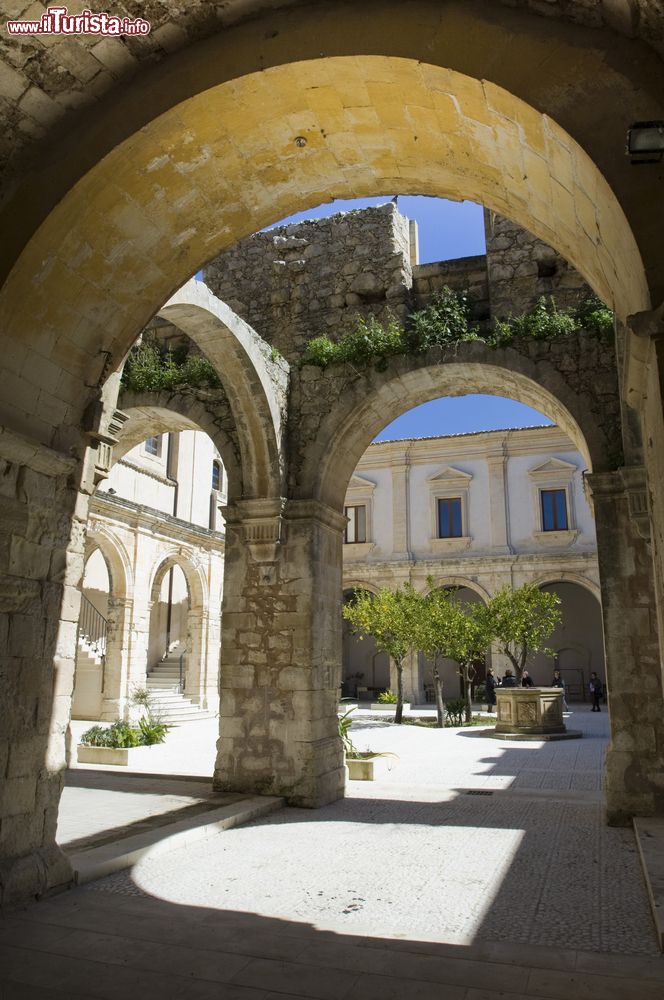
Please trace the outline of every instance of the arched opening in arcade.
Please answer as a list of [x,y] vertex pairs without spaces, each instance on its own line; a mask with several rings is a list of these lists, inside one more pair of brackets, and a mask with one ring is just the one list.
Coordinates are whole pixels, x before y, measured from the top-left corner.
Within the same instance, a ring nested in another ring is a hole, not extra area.
[[72,719],[98,719],[102,717],[102,703],[106,690],[106,662],[108,654],[108,634],[109,602],[113,589],[110,571],[100,548],[94,548],[88,557],[85,566],[81,590],[81,610],[78,625],[74,686],[72,698]]
[[[561,585],[562,620],[551,640],[566,658],[570,647],[592,649],[593,666],[603,679],[602,631],[595,523],[585,484],[589,456],[579,427],[573,440],[552,422],[545,391],[538,398],[528,389],[521,398],[531,403],[480,393],[435,398],[435,391],[429,387],[432,399],[402,413],[368,445],[351,474],[343,503],[346,522],[343,549],[344,601],[351,599],[355,589],[393,588],[407,582],[424,594],[433,586],[449,590],[453,601],[463,604],[486,603],[502,588],[539,583],[555,567],[561,579],[585,576],[598,597],[575,585]],[[380,689],[395,688],[386,663],[377,685],[365,683],[377,654],[372,640],[361,640],[343,623],[343,694],[366,702],[375,701]],[[428,706],[435,700],[431,664],[421,652],[413,651],[404,668],[405,700],[416,706]],[[465,696],[464,680],[458,664],[447,658],[438,664],[446,700]],[[500,678],[510,663],[497,647],[488,649],[475,666],[471,694],[481,687],[488,664]],[[549,684],[552,665],[543,652],[528,662],[537,684]],[[390,393],[395,411],[404,408],[404,395]],[[474,390],[482,389],[482,368],[476,368]],[[588,597],[594,604],[592,616],[586,606]],[[360,425],[349,419],[348,428]]]
[[[636,194],[606,151],[605,137],[644,91],[655,105],[646,72],[621,50],[603,64],[602,134],[587,129],[587,94],[579,81],[598,78],[596,56],[566,27],[556,48],[546,47],[538,32],[516,34],[472,12],[449,31],[428,12],[402,33],[399,6],[392,4],[376,28],[376,55],[354,53],[367,27],[363,11],[349,10],[336,24],[334,14],[317,11],[316,31],[302,31],[295,64],[292,47],[278,31],[268,34],[271,58],[245,44],[231,51],[235,33],[177,56],[184,71],[170,73],[163,86],[140,87],[101,108],[89,139],[70,129],[59,152],[62,170],[49,186],[36,170],[16,192],[31,212],[16,212],[12,244],[18,258],[1,293],[2,357],[13,359],[2,407],[2,423],[49,452],[41,465],[55,472],[65,517],[73,521],[76,498],[65,483],[84,480],[83,461],[88,440],[105,440],[96,418],[105,369],[118,367],[135,336],[176,287],[232,242],[331,193],[365,195],[402,190],[470,198],[522,224],[570,260],[621,319],[650,307],[660,249],[659,234],[647,209],[656,201],[648,184]],[[469,344],[453,363],[371,373],[307,427],[313,434],[290,476],[287,498],[301,505],[287,526],[292,540],[305,516],[303,503],[318,503],[341,516],[346,488],[363,451],[400,401],[422,402],[437,394],[483,391],[509,395],[540,406],[570,438],[605,492],[617,458],[605,439],[615,431],[560,374],[554,378],[543,359],[523,358],[510,346],[491,362],[477,344]],[[236,493],[243,503],[281,498],[285,478],[280,423],[265,443],[249,386],[234,400],[237,425],[242,424],[254,449],[236,449],[236,462],[251,470]],[[254,508],[252,524],[237,530],[260,557],[283,541],[266,514],[258,526]],[[55,740],[68,709],[51,697],[45,709]],[[305,653],[326,678],[333,658],[309,641]],[[42,660],[51,678],[56,630],[49,620]],[[308,742],[314,755],[334,731],[331,715]],[[271,745],[279,720],[260,717],[260,747]],[[539,85],[542,53],[547,52],[551,93]],[[241,767],[242,753],[228,739],[225,761]],[[321,35],[341,54],[320,59]],[[16,745],[33,736],[17,716]],[[58,558],[39,565],[61,567],[67,543],[59,540]],[[266,587],[276,588],[277,572],[259,569]],[[281,775],[293,774],[291,750],[280,761]],[[470,32],[475,42],[470,56],[458,57]],[[78,567],[57,584],[78,585]],[[59,778],[48,775],[49,793],[57,798]],[[308,790],[303,800],[319,804],[325,796]],[[492,81],[483,80],[487,65],[499,66]],[[25,371],[49,385],[25,382]],[[320,719],[307,711],[312,731]],[[310,689],[291,679],[291,690]]]
[[541,589],[555,594],[560,598],[561,620],[547,644],[549,652],[537,654],[533,662],[532,673],[535,683],[545,684],[550,682],[554,668],[560,671],[564,684],[568,703],[591,703],[589,687],[592,672],[596,674],[606,691],[606,671],[599,587],[595,581],[596,575],[593,567],[588,567],[586,578],[562,575],[560,579],[542,584]]
[[[444,697],[455,700],[466,697],[466,679],[459,663],[448,657],[441,657],[438,662],[438,670],[441,680]],[[438,587],[450,593],[451,600],[465,607],[480,603],[486,603],[487,596],[480,593],[476,585],[468,585],[461,579],[455,583],[439,582]],[[492,666],[491,648],[487,648],[485,653],[472,662],[467,670],[471,701],[477,703],[476,691],[485,683],[486,670]],[[417,691],[423,693],[423,701],[427,704],[432,704],[435,700],[431,661],[420,651],[417,658]]]

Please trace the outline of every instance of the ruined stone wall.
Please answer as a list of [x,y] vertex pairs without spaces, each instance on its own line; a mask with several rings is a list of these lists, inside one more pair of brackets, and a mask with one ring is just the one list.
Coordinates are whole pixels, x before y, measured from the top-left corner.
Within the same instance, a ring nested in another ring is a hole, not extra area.
[[530,310],[541,296],[553,296],[560,309],[574,307],[590,293],[590,288],[573,267],[552,248],[512,221],[485,209],[486,265],[491,314],[495,317],[504,318],[511,314],[517,315]]
[[483,321],[530,311],[541,296],[553,296],[560,308],[574,307],[591,292],[587,283],[558,253],[518,225],[485,209],[486,254],[416,265],[409,220],[391,202],[377,208],[371,208],[285,226],[251,236],[217,258],[203,270],[204,280],[211,290],[290,360],[298,357],[307,341],[324,333],[336,340],[354,326],[359,316],[374,316],[383,323],[392,315],[403,322],[411,310],[423,308],[445,286],[469,292],[474,320]]
[[418,265],[413,267],[413,290],[412,301],[415,309],[421,309],[427,305],[432,295],[440,291],[446,286],[458,291],[467,290],[473,307],[473,317],[478,320],[488,319],[490,310],[486,263],[486,257],[481,255]]
[[392,314],[402,321],[409,311],[412,274],[410,255],[409,220],[400,214],[392,202],[378,208],[342,213],[326,219],[297,223],[256,234],[242,241],[203,269],[204,280],[210,289],[288,358],[297,355],[306,341],[324,333],[335,339],[354,325],[358,315],[365,317],[373,315],[383,322]]

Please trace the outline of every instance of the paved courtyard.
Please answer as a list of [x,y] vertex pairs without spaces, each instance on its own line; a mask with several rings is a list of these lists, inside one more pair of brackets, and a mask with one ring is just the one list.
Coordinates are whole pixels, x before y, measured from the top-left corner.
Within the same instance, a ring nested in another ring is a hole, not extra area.
[[[500,743],[472,731],[397,728],[363,717],[353,727],[357,746],[397,752],[398,760],[383,758],[377,782],[351,784],[347,799],[315,812],[288,808],[199,844],[141,860],[134,867],[32,907],[0,924],[0,968],[25,991],[0,993],[0,997],[115,997],[121,989],[140,996],[232,998],[236,1000],[402,998],[458,1000],[520,1000],[525,997],[660,998],[664,991],[664,961],[659,954],[633,833],[603,825],[600,780],[608,717],[580,707],[567,722],[585,733],[583,740],[544,744]],[[61,822],[71,838],[99,822],[67,814],[66,799]]]

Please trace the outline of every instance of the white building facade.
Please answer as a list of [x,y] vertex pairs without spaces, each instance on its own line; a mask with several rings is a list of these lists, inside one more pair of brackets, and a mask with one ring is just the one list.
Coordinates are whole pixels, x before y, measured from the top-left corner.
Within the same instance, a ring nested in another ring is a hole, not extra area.
[[91,506],[72,713],[74,718],[113,720],[126,715],[135,689],[148,687],[159,710],[168,720],[179,721],[219,712],[218,675],[224,556],[223,519],[219,509],[225,501],[227,485],[224,468],[209,436],[196,430],[150,437],[119,460],[99,487]]
[[[457,587],[456,600],[486,601],[505,585],[517,587],[528,582],[559,593],[563,620],[549,642],[554,655],[539,654],[530,666],[536,683],[548,684],[554,667],[561,669],[571,698],[584,701],[591,670],[605,676],[594,524],[582,482],[585,463],[568,438],[554,425],[371,444],[363,456],[347,489],[345,512],[348,519],[344,549],[344,597],[348,600],[357,587],[372,591],[409,582],[419,591],[427,591],[430,577],[438,587]],[[360,641],[344,628],[343,689],[348,696],[371,697],[395,684],[386,656],[377,653],[371,641]],[[420,657],[411,656],[405,672],[406,698],[419,704],[431,697],[430,666]],[[443,667],[445,697],[458,697],[461,688],[456,666],[450,660]],[[493,649],[487,659],[500,676],[507,663],[504,656]],[[477,666],[480,680],[485,664]]]

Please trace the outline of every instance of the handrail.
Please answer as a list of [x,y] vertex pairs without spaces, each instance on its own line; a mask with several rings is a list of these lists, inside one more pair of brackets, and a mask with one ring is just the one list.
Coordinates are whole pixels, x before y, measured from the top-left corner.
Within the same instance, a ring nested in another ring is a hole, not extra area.
[[94,606],[85,595],[81,593],[81,606],[78,627],[78,636],[80,640],[102,659],[102,692],[105,684],[105,663],[108,625],[108,621]]

